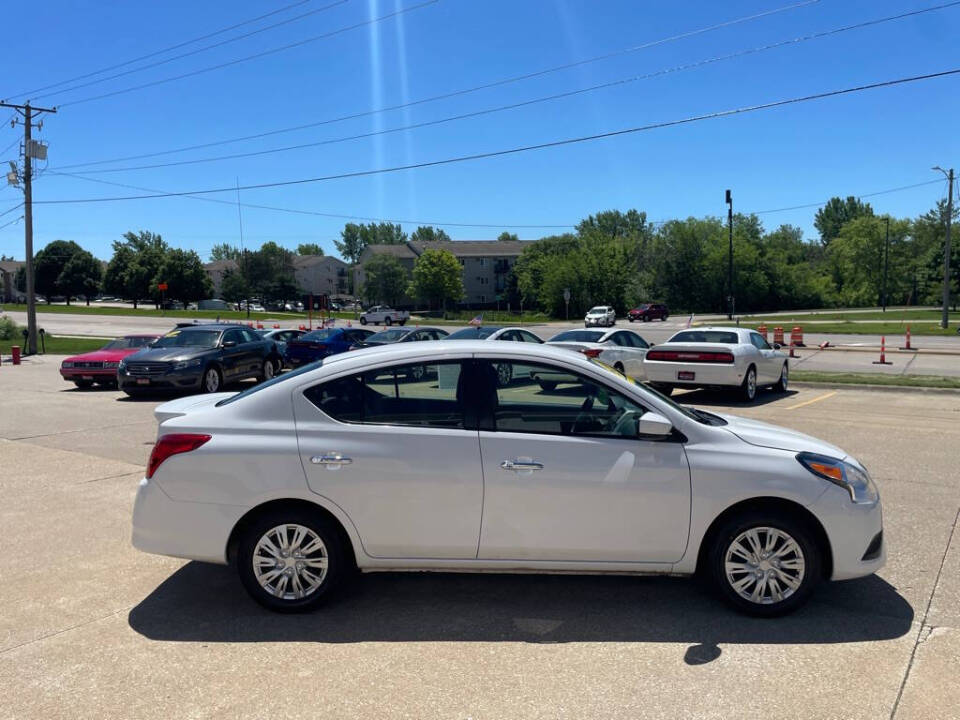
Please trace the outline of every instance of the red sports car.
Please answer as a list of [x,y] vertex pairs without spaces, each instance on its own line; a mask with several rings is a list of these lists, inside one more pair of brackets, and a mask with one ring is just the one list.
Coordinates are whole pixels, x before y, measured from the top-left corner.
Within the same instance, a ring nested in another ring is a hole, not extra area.
[[86,388],[95,383],[99,385],[115,385],[117,381],[117,368],[122,359],[146,347],[160,336],[154,335],[129,335],[115,339],[98,350],[67,358],[61,364],[60,373],[66,381],[73,382],[80,388]]

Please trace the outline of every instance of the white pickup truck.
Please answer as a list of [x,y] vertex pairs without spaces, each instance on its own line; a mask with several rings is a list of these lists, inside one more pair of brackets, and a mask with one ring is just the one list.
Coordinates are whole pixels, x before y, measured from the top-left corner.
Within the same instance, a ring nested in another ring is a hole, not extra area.
[[387,326],[395,324],[404,325],[410,317],[409,311],[402,311],[391,308],[386,305],[378,305],[370,308],[361,314],[360,319],[361,325],[372,324],[383,324]]

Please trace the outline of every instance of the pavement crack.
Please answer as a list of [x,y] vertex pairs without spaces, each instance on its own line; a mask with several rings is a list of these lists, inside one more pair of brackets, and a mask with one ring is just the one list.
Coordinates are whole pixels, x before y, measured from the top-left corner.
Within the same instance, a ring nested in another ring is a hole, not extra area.
[[141,474],[141,471],[129,471],[127,472],[114,474],[82,481],[77,484],[87,484],[100,481],[130,476],[136,476]]
[[69,627],[54,631],[28,641],[23,642],[0,651],[0,655],[4,655],[15,650],[71,631],[115,616],[132,609],[132,605],[109,613],[105,615],[90,619],[76,624]]
[[[917,647],[931,635],[933,627],[927,625],[927,620],[933,600],[936,594],[948,553],[953,541],[960,518],[960,508],[958,508],[941,560],[932,590],[930,594],[910,656],[909,661],[900,685],[895,702],[890,713],[890,720],[894,720],[897,712],[916,657]],[[925,629],[929,627],[928,631],[924,634]]]
[[135,425],[153,423],[152,419],[151,420],[137,421],[123,423],[112,425],[100,425],[92,428],[87,427],[51,433],[5,438],[11,441],[18,441],[27,440],[71,434],[75,433],[88,432],[92,430],[101,430],[119,428],[123,428]]

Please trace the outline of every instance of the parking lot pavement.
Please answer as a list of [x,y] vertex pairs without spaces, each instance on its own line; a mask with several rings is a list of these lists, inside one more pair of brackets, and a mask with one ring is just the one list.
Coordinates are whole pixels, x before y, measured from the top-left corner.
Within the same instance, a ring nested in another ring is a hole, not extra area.
[[229,568],[140,554],[129,546],[131,504],[155,431],[152,414],[156,401],[125,401],[117,391],[78,391],[60,380],[53,357],[16,368],[0,367],[0,526],[4,531],[0,587],[0,718],[258,718],[266,716],[316,718],[879,718],[960,718],[960,533],[956,532],[960,493],[955,454],[960,441],[960,394],[800,388],[785,396],[764,393],[754,406],[732,405],[726,396],[697,392],[677,395],[685,402],[782,424],[833,441],[862,459],[874,474],[883,495],[889,564],[875,577],[823,586],[809,605],[787,619],[759,620],[732,614],[694,581],[678,578],[392,574],[365,575],[322,610],[302,616],[271,615],[251,602]]

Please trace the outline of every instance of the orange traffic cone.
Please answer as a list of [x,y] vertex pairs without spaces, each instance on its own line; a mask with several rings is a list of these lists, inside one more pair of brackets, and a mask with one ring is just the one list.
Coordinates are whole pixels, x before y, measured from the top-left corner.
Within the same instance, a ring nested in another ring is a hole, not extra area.
[[873,364],[892,365],[892,362],[885,361],[885,336],[882,336],[881,340],[880,361],[874,361]]

